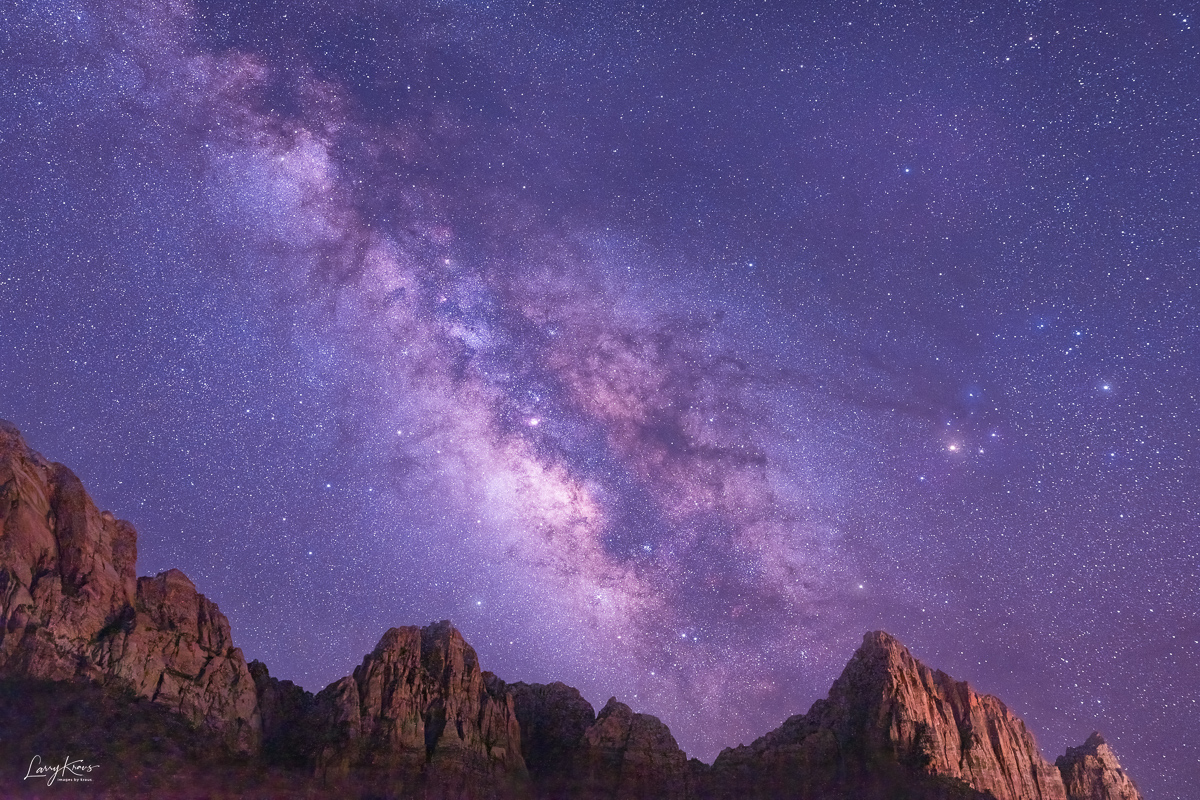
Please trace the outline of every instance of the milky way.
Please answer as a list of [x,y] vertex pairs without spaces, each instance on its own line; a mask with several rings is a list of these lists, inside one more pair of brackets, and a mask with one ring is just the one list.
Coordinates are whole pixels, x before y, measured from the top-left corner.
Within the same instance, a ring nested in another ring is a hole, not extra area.
[[1001,697],[1029,722],[1050,758],[1101,727],[1149,798],[1188,797],[1200,787],[1197,447],[1198,30],[1185,8],[1148,2],[1109,12],[1073,4],[844,3],[596,4],[588,9],[508,2],[23,2],[3,11],[0,236],[0,408],[40,451],[75,468],[98,501],[138,526],[141,573],[179,566],[224,610],[246,655],[314,691],[347,672],[388,627],[451,618],[501,678],[576,684],[597,708],[611,694],[667,722],[687,752],[704,758],[760,735],[823,695],[866,629],[888,629],[926,661]]

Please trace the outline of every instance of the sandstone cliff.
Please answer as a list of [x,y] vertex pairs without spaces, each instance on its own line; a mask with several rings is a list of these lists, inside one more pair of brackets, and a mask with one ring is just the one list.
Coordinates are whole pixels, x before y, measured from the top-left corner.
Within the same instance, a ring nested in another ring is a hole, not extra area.
[[635,713],[614,697],[610,699],[598,715],[595,723],[585,731],[581,778],[589,796],[597,798],[661,798],[665,800],[682,800],[689,795],[687,759],[666,725],[653,716]]
[[563,797],[576,788],[577,776],[583,770],[586,759],[583,735],[595,721],[595,710],[577,689],[558,682],[547,685],[519,683],[508,684],[493,678],[493,690],[499,692],[508,692],[513,698],[521,734],[521,748],[531,777],[535,796],[542,798]]
[[598,715],[576,689],[557,682],[549,685],[519,683],[506,685],[495,679],[495,688],[513,696],[521,733],[521,746],[531,775],[535,796],[542,798],[570,797],[585,800],[683,800],[694,795],[698,785],[694,775],[698,762],[690,763],[665,724],[653,716],[637,713],[612,697]]
[[266,665],[258,661],[252,661],[248,666],[256,687],[262,732],[261,757],[268,765],[310,772],[313,760],[322,742],[331,736],[317,717],[314,695],[290,681],[277,679],[271,676]]
[[474,650],[447,621],[424,628],[391,628],[353,674],[334,683],[315,697],[315,720],[330,734],[316,753],[316,774],[329,784],[359,776],[400,796],[421,796],[429,798],[495,798],[521,796],[527,792],[528,775],[520,749],[520,732],[512,696],[491,691]]
[[939,777],[947,788],[954,785],[1001,800],[1068,800],[1059,772],[1042,758],[1033,738],[1024,725],[1003,703],[920,663],[893,637],[883,632],[869,633],[831,690],[828,699],[816,702],[807,714],[789,718],[784,725],[748,746],[722,752],[714,764],[715,782],[727,788],[740,780],[755,785],[759,796],[769,796],[785,790],[803,798],[829,792],[829,786],[869,781],[869,775],[891,773]]
[[1071,748],[1053,767],[1042,756],[1027,726],[996,697],[978,694],[968,685],[922,664],[895,638],[883,632],[868,633],[825,699],[815,702],[807,714],[797,715],[750,745],[723,751],[714,764],[703,796],[726,798],[757,797],[833,798],[846,797],[976,798],[980,800],[1141,800],[1139,795],[1098,733],[1081,748]]
[[1057,759],[1056,764],[1063,778],[1070,800],[1141,800],[1141,795],[1120,766],[1115,755],[1099,732],[1094,732],[1082,746],[1068,749],[1066,754]]
[[77,477],[65,466],[50,462],[28,448],[13,425],[0,421],[0,677],[117,682],[203,726],[220,733],[232,746],[249,753],[258,747],[259,721],[254,685],[240,650],[233,646],[227,619],[182,573],[174,569],[152,578],[135,578],[136,533],[131,525],[97,509]]

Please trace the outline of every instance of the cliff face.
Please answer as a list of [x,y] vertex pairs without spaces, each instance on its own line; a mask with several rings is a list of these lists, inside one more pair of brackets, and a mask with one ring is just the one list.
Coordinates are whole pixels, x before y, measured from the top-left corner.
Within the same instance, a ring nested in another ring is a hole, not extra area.
[[[390,629],[357,668],[316,695],[276,678],[259,662],[247,666],[219,609],[178,570],[136,579],[136,534],[131,525],[97,509],[73,472],[30,451],[14,427],[0,420],[0,706],[0,738],[38,751],[59,742],[110,758],[122,783],[109,787],[124,796],[189,796],[184,787],[198,787],[195,796],[421,797],[427,800],[506,800],[572,797],[587,800],[739,800],[787,797],[802,800],[1140,800],[1140,795],[1099,733],[1048,765],[1022,721],[997,700],[922,664],[886,632],[868,633],[826,698],[749,745],[723,751],[711,768],[684,756],[666,725],[611,698],[598,715],[577,690],[562,684],[508,684],[481,669],[476,652],[449,623]],[[137,775],[152,775],[163,747],[170,751],[174,785],[135,783]],[[208,744],[214,735],[244,755],[221,769]],[[0,794],[6,793],[5,776],[22,765],[0,764]],[[114,719],[126,733],[113,738]]]
[[1082,746],[1068,749],[1065,755],[1058,758],[1056,764],[1063,778],[1070,800],[1141,800],[1140,794],[1132,782],[1122,769],[1110,747],[1099,732],[1094,732]]
[[558,682],[547,685],[522,683],[508,684],[493,678],[495,689],[513,697],[521,733],[521,746],[529,771],[535,798],[579,798],[583,800],[681,800],[702,795],[702,777],[708,766],[687,758],[665,724],[651,715],[639,714],[612,697],[598,715],[577,690]]
[[316,696],[316,719],[331,734],[317,753],[317,774],[328,782],[346,778],[358,771],[386,784],[400,795],[424,793],[427,797],[470,798],[518,796],[526,791],[528,776],[520,748],[520,732],[512,696],[491,691],[475,652],[447,621],[421,629],[412,627],[390,629],[351,676],[336,682]]
[[151,578],[135,578],[136,533],[131,525],[97,509],[77,477],[63,465],[51,463],[29,449],[13,425],[0,421],[0,677],[117,682],[183,716],[186,720],[220,733],[229,744],[247,753],[258,748],[259,720],[254,686],[241,652],[232,645],[228,620],[176,569]]
[[862,644],[832,688],[829,697],[747,747],[724,751],[714,764],[714,780],[727,787],[739,780],[750,780],[765,796],[785,785],[802,796],[815,796],[835,785],[871,782],[870,775],[891,772],[940,779],[934,783],[979,793],[1001,800],[1067,800],[1067,792],[1058,770],[1043,759],[1027,727],[996,698],[976,693],[971,687],[917,661],[895,638],[883,632],[867,633]]
[[865,635],[864,642],[832,689],[827,704],[821,708],[821,724],[834,730],[842,742],[865,727],[867,754],[892,752],[903,763],[921,766],[935,774],[960,779],[977,790],[991,794],[999,800],[1066,800],[1065,790],[1057,770],[1045,761],[1027,727],[996,698],[975,693],[967,683],[957,681],[920,663],[893,637],[881,631]]
[[635,713],[614,697],[610,699],[584,734],[579,776],[589,796],[599,798],[661,798],[665,800],[684,800],[689,794],[687,758],[664,723],[653,716]]
[[87,658],[98,634],[133,608],[136,601],[136,534],[129,524],[97,511],[76,476],[62,465],[50,463],[28,448],[15,429],[6,424],[0,425],[0,623],[0,669],[3,673],[65,681],[81,674],[100,674],[99,667]]
[[324,733],[315,715],[316,708],[314,695],[289,681],[272,678],[266,665],[258,661],[252,661],[248,666],[256,688],[262,732],[261,757],[269,764],[287,769],[308,770]]
[[508,693],[513,698],[521,735],[521,749],[529,771],[536,796],[543,798],[563,797],[578,789],[576,776],[585,768],[586,758],[583,735],[595,721],[594,709],[577,689],[558,682],[547,685],[522,683],[506,684],[498,679],[493,679],[494,691]]

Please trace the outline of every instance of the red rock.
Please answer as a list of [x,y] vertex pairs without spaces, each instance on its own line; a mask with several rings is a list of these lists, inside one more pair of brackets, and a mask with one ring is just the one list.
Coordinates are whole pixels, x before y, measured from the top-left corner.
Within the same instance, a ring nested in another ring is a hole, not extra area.
[[506,685],[493,678],[496,687],[513,695],[521,733],[521,744],[537,798],[585,798],[589,800],[642,800],[691,798],[697,764],[702,773],[708,768],[698,762],[689,763],[665,724],[653,716],[636,713],[612,697],[598,716],[576,689],[557,682],[549,685],[519,683]]
[[97,511],[77,477],[64,466],[51,463],[29,449],[10,423],[0,424],[0,649],[0,674],[56,680],[65,680],[96,673],[94,666],[81,657],[94,637],[136,600],[136,535],[129,524]]
[[547,685],[522,683],[506,684],[493,676],[491,680],[497,692],[507,692],[513,697],[521,735],[521,750],[529,771],[536,796],[540,798],[555,798],[572,796],[579,792],[578,777],[585,766],[584,734],[595,721],[594,709],[577,689],[558,682]]
[[791,718],[778,729],[746,747],[723,751],[714,765],[715,784],[728,787],[740,777],[757,782],[771,792],[784,785],[801,796],[818,796],[834,785],[874,786],[879,775],[898,775],[929,784],[924,791],[935,793],[958,782],[975,793],[984,793],[998,800],[1068,800],[1059,772],[1043,759],[1032,736],[1022,722],[995,697],[977,694],[966,682],[959,682],[918,662],[894,637],[882,632],[867,633],[862,644],[832,688],[828,699],[816,702],[807,714]]
[[651,715],[635,713],[626,705],[611,697],[583,736],[584,751],[581,765],[581,796],[599,798],[626,798],[683,800],[688,794],[688,767],[686,755],[679,748],[667,726]]
[[665,724],[611,698],[598,716],[578,691],[564,685],[508,684],[481,670],[476,653],[450,623],[390,629],[355,671],[314,696],[290,683],[271,678],[264,664],[247,666],[223,614],[177,569],[149,578],[135,578],[136,533],[130,524],[98,511],[75,474],[31,451],[11,425],[0,420],[0,678],[118,683],[270,766],[285,768],[299,787],[314,773],[325,786],[316,797],[419,796],[429,800],[504,800],[569,797],[590,800],[748,800],[758,798],[890,800],[1141,800],[1136,789],[1099,733],[1049,766],[1024,724],[999,701],[922,664],[886,632],[869,633],[825,698],[750,745],[724,750],[711,768],[685,757]]
[[261,756],[268,765],[290,769],[305,770],[310,769],[320,744],[322,731],[315,721],[316,699],[312,694],[290,681],[277,679],[271,676],[266,665],[257,660],[247,665],[256,687],[262,731]]
[[1082,746],[1068,749],[1065,755],[1055,760],[1064,782],[1069,800],[1141,800],[1141,796],[1136,787],[1121,767],[1115,755],[1099,732],[1094,732]]
[[233,648],[228,621],[215,605],[200,594],[183,573],[172,569],[153,578],[135,579],[136,533],[131,525],[97,509],[77,477],[63,465],[50,463],[28,448],[13,425],[0,424],[0,676],[57,680],[115,681],[201,725],[220,733],[231,746],[248,753],[257,750],[260,726],[256,693],[240,649]]
[[494,798],[523,796],[528,790],[528,775],[520,750],[520,732],[511,695],[489,690],[474,650],[447,621],[421,629],[411,627],[390,629],[352,675],[329,686],[316,697],[321,720],[334,733],[318,755],[317,774],[330,783],[355,773],[395,794],[453,798]]

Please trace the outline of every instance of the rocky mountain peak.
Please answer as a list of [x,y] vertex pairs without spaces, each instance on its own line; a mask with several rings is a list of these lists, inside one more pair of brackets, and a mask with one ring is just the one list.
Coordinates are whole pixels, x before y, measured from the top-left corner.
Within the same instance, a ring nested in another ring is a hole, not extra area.
[[854,653],[841,674],[831,688],[828,702],[848,713],[865,710],[864,702],[868,696],[874,698],[888,696],[893,697],[904,691],[904,687],[918,685],[930,670],[914,658],[906,647],[895,637],[883,631],[873,631],[864,635],[862,643]]
[[1082,746],[1071,748],[1056,760],[1056,765],[1060,771],[1071,800],[1140,800],[1141,796],[1136,787],[1121,767],[1116,756],[1100,732],[1093,732]]
[[898,638],[883,630],[878,630],[865,633],[861,644],[854,655],[864,658],[907,658],[914,661],[906,646],[902,644]]
[[687,759],[666,725],[654,716],[636,713],[627,705],[611,697],[583,735],[579,759],[584,785],[588,788],[591,797],[685,798],[688,787]]
[[422,793],[431,786],[456,787],[454,796],[503,796],[520,791],[528,777],[520,748],[520,731],[511,696],[495,690],[484,677],[474,650],[447,620],[422,628],[412,626],[390,629],[350,676],[332,684],[315,697],[314,723],[334,733],[317,754],[317,771],[326,780],[344,778],[356,772],[376,775],[406,793]]
[[443,620],[421,628],[422,647],[426,649],[433,649],[438,648],[445,649],[451,647],[455,643],[465,643],[464,638],[450,620]]
[[997,698],[976,693],[970,686],[922,664],[894,637],[879,630],[865,634],[863,641],[831,688],[828,699],[817,701],[807,714],[792,717],[780,728],[746,747],[723,751],[713,768],[720,775],[763,774],[760,796],[770,796],[784,790],[800,797],[823,796],[832,790],[835,775],[839,792],[867,792],[880,773],[889,771],[958,783],[969,791],[992,796],[996,800],[1068,800],[1058,771],[1043,759],[1030,732]]
[[203,596],[182,572],[171,569],[152,578],[135,578],[136,532],[131,524],[97,509],[78,477],[65,466],[48,461],[29,448],[14,425],[0,423],[0,677],[114,682],[185,717],[189,722],[215,731],[240,750],[251,752],[259,745],[260,726],[254,685],[240,650],[233,647],[229,624],[216,605]]
[[635,714],[629,706],[619,701],[614,697],[610,697],[597,716],[595,723],[590,727],[586,734],[587,739],[596,744],[619,747],[623,747],[627,742],[635,721]]

